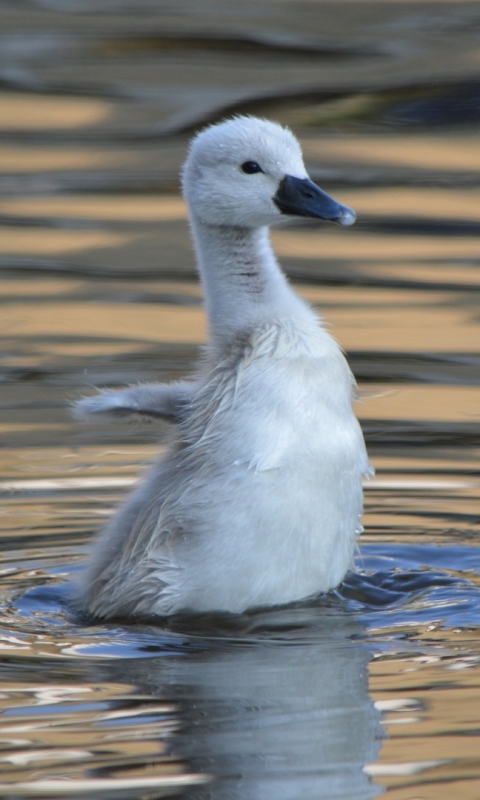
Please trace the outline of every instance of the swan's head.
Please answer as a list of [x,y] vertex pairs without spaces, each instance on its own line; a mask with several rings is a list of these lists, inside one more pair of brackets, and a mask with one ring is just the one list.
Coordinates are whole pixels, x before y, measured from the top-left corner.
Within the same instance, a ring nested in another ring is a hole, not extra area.
[[342,225],[352,225],[355,220],[355,212],[336,202],[310,180],[305,168],[299,143],[290,131],[276,123],[251,117],[237,117],[205,129],[193,139],[184,168],[183,179],[184,194],[193,216],[206,224],[215,226],[258,227],[271,224],[285,215],[298,215],[334,221]]

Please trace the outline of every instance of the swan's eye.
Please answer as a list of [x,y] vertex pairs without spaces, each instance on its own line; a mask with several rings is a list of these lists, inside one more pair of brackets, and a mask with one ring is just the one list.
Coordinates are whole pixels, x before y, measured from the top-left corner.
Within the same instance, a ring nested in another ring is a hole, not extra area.
[[242,171],[247,174],[252,174],[260,172],[264,172],[260,166],[257,162],[253,161],[245,161],[241,166]]

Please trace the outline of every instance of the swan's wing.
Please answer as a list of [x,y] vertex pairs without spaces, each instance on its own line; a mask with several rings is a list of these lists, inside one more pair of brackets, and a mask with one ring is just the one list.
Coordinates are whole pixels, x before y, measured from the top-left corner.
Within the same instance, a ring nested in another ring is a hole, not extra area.
[[108,419],[117,420],[130,417],[160,418],[172,422],[180,421],[195,392],[196,385],[192,382],[185,381],[168,384],[146,384],[134,386],[122,390],[102,392],[94,396],[82,398],[73,404],[73,412],[75,417],[80,420],[90,420],[98,416],[98,421]]

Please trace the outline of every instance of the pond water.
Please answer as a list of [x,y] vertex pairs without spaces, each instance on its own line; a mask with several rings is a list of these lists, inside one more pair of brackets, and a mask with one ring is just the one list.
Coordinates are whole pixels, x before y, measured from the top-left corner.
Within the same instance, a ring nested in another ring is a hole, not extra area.
[[[478,130],[480,119],[480,8],[476,2],[269,0],[171,2],[167,0],[0,0],[0,359],[1,436],[0,794],[4,797],[169,798],[258,800],[367,799],[384,793],[391,800],[473,800],[480,797],[480,471],[480,156]],[[166,439],[162,424],[82,426],[70,419],[69,402],[94,388],[177,378],[192,368],[206,333],[178,174],[193,129],[234,112],[256,113],[290,125],[302,141],[311,177],[359,214],[356,226],[348,230],[307,222],[285,225],[273,233],[274,248],[299,292],[319,309],[347,353],[361,389],[357,409],[377,476],[365,485],[365,528],[354,569],[337,591],[308,603],[240,616],[182,617],[157,625],[85,624],[68,609],[68,578],[81,566],[90,540]]]

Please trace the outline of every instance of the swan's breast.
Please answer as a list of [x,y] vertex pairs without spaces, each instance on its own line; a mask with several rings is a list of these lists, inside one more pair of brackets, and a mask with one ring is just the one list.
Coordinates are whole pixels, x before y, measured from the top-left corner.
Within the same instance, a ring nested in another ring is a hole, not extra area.
[[193,416],[193,427],[197,426],[194,445],[223,467],[246,466],[255,472],[286,467],[326,464],[336,464],[339,470],[362,469],[365,456],[362,435],[351,407],[352,395],[352,381],[349,369],[339,347],[328,333],[316,325],[305,330],[301,327],[273,324],[252,335],[243,355],[233,368],[227,364],[223,370],[217,367],[207,381]]

